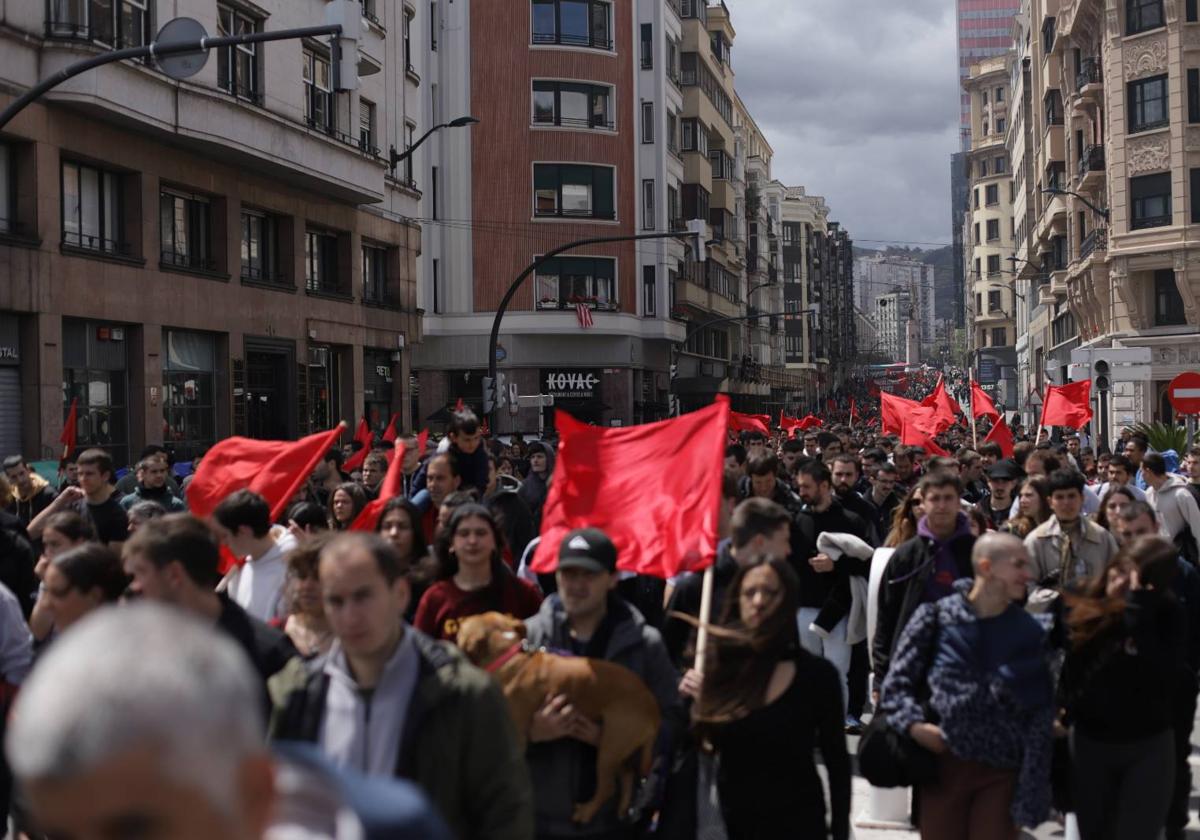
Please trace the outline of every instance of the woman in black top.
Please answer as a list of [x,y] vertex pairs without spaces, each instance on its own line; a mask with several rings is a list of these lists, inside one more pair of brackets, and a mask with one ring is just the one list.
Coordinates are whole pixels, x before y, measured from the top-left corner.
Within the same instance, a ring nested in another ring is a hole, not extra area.
[[1186,616],[1170,590],[1176,570],[1177,550],[1157,537],[1140,537],[1115,556],[1101,577],[1082,596],[1065,595],[1071,646],[1064,665],[1060,690],[1070,731],[1072,796],[1083,840],[1118,840],[1157,837],[1162,829],[1172,795],[1174,699],[1187,674],[1185,660]]
[[[770,838],[847,838],[849,834],[850,768],[845,744],[842,694],[835,666],[802,650],[798,645],[796,623],[799,582],[786,561],[760,557],[740,567],[730,586],[721,628],[714,628],[710,637],[716,643],[692,714],[698,730],[719,755],[718,787],[729,840],[756,840]],[[831,795],[831,825],[827,827],[823,787],[812,756],[818,746],[828,772]]]

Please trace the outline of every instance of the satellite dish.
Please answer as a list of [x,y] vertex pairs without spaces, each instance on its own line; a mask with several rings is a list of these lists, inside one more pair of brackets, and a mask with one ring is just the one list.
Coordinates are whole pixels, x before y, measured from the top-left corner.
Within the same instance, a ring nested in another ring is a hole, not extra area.
[[152,46],[152,54],[156,64],[163,73],[176,80],[187,79],[199,72],[206,64],[209,50],[205,49],[162,55],[155,54],[155,50],[168,45],[198,42],[207,37],[207,33],[202,24],[194,19],[186,17],[177,17],[167,22],[159,31]]

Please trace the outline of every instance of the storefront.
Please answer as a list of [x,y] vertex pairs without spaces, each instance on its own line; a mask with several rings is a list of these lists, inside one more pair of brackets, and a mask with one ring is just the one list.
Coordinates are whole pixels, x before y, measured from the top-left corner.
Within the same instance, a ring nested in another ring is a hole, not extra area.
[[333,428],[342,418],[340,402],[344,373],[349,371],[345,349],[329,345],[309,344],[307,351],[308,356],[307,371],[307,401],[308,415],[305,433],[312,433]]
[[546,413],[545,422],[546,428],[552,428],[555,408],[562,410],[581,422],[597,425],[607,425],[607,413],[613,409],[604,403],[601,397],[605,374],[604,369],[592,368],[541,368],[540,373],[541,392],[555,397],[555,407],[544,409]]
[[393,413],[392,397],[393,391],[393,365],[391,351],[369,348],[363,349],[364,410],[368,423],[376,433],[382,433]]
[[78,400],[77,447],[81,450],[93,445],[102,447],[110,453],[115,464],[124,465],[129,462],[128,341],[130,327],[120,324],[64,319],[62,331],[63,384],[63,415],[64,419],[73,399]]
[[181,330],[164,330],[162,352],[164,444],[171,452],[174,461],[187,461],[202,454],[216,441],[217,383],[217,339],[216,334]]
[[20,453],[22,449],[23,412],[21,394],[19,322],[15,315],[0,313],[0,457]]

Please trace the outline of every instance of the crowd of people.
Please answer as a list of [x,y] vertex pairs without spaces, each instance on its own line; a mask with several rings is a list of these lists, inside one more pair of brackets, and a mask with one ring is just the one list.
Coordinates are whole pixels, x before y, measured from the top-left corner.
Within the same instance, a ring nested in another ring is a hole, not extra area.
[[[7,731],[0,807],[29,838],[136,836],[220,837],[355,836],[545,839],[850,837],[850,736],[891,731],[927,771],[914,781],[913,818],[923,838],[1016,838],[1021,829],[1073,812],[1083,839],[1181,837],[1189,818],[1191,733],[1200,679],[1200,451],[1159,453],[1127,431],[1116,454],[1093,452],[1073,433],[1049,442],[1019,441],[1009,458],[993,443],[974,448],[964,425],[939,438],[955,454],[937,457],[864,426],[731,436],[726,452],[710,598],[701,572],[662,582],[626,573],[613,540],[593,528],[563,538],[553,575],[529,571],[556,470],[553,445],[486,438],[470,409],[454,412],[446,437],[425,454],[415,438],[404,439],[402,494],[386,500],[373,531],[350,527],[381,490],[392,444],[378,440],[367,454],[331,449],[275,522],[268,499],[246,488],[229,494],[205,520],[188,513],[188,478],[173,474],[165,450],[152,445],[120,480],[106,451],[85,449],[55,488],[19,455],[6,458],[0,482],[0,707]],[[529,647],[619,663],[642,680],[656,699],[662,720],[652,769],[623,813],[615,797],[584,823],[575,807],[594,795],[601,728],[563,693],[548,697],[519,730],[490,663],[473,664],[453,645],[463,620],[488,611],[520,618]]]

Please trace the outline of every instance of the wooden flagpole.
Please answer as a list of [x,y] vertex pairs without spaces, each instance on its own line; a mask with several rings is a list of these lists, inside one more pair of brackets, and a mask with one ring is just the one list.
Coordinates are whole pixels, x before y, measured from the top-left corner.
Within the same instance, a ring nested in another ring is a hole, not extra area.
[[972,448],[977,451],[978,449],[977,437],[976,420],[974,413],[974,396],[975,384],[973,380],[969,380],[969,417],[973,442]]
[[704,571],[702,581],[702,589],[697,638],[694,664],[694,668],[699,674],[703,674],[705,669],[708,627],[713,595],[715,559]]

